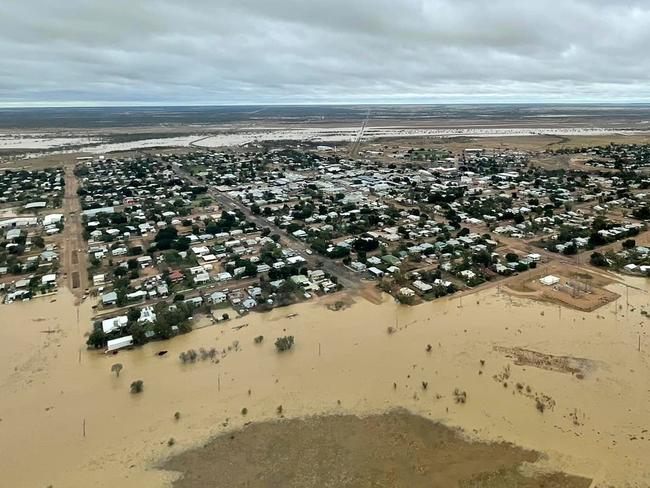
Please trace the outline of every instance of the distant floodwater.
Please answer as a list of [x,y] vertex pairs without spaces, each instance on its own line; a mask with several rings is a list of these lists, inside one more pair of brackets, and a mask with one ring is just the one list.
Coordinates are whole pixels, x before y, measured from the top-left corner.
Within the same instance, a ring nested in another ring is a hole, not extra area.
[[335,142],[348,143],[360,138],[365,141],[386,138],[420,138],[424,137],[439,138],[462,137],[516,137],[545,135],[570,136],[630,135],[645,133],[647,130],[614,129],[601,127],[586,128],[582,127],[544,128],[467,127],[463,128],[418,128],[378,127],[366,128],[361,135],[358,127],[323,127],[235,129],[209,134],[146,138],[125,142],[110,142],[110,136],[106,136],[106,140],[99,138],[63,137],[40,135],[36,137],[26,134],[0,135],[0,149],[23,150],[48,150],[56,152],[82,151],[97,154],[151,148],[193,147],[200,148],[214,148],[246,145],[274,141],[291,141],[321,143],[330,143]]

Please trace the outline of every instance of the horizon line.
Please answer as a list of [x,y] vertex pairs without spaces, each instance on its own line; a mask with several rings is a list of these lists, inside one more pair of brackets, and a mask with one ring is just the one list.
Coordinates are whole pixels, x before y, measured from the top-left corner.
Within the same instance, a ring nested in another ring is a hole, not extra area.
[[239,107],[286,107],[357,106],[470,106],[474,105],[483,106],[524,106],[547,105],[571,105],[594,106],[604,105],[611,106],[650,105],[650,100],[638,101],[629,100],[625,101],[615,100],[610,101],[578,100],[550,100],[546,101],[437,101],[417,102],[411,101],[397,102],[393,101],[377,102],[268,102],[217,103],[211,102],[206,103],[144,102],[61,102],[7,103],[0,102],[0,110],[13,109],[45,109],[52,108],[81,109],[104,108],[167,108],[174,107],[178,108]]

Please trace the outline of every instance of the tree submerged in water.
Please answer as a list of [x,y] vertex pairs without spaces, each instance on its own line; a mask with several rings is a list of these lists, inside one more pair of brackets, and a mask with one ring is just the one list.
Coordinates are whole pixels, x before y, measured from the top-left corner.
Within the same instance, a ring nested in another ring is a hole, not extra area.
[[143,390],[143,386],[144,384],[142,380],[136,380],[131,383],[130,388],[130,392],[133,394],[141,393]]
[[282,337],[276,338],[275,345],[278,352],[283,352],[291,349],[294,343],[294,337],[292,336],[286,336]]
[[111,366],[111,372],[115,373],[116,377],[120,378],[119,377],[120,373],[123,368],[123,365],[120,363],[116,363]]

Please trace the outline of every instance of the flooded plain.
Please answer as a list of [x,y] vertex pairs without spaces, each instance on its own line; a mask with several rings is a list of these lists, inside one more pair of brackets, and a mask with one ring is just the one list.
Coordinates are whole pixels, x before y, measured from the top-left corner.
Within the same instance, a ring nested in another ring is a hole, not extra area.
[[[144,487],[169,486],[181,473],[160,468],[165,462],[224,433],[237,436],[245,424],[278,420],[278,406],[286,422],[315,415],[356,416],[367,418],[400,408],[451,428],[461,428],[464,441],[506,442],[543,455],[535,463],[535,470],[593,479],[593,486],[649,486],[650,470],[646,455],[650,444],[650,354],[648,281],[625,277],[628,286],[616,283],[607,287],[621,298],[590,313],[507,295],[493,288],[472,295],[441,300],[414,307],[403,307],[386,298],[379,306],[362,300],[343,310],[333,311],[318,301],[239,318],[111,357],[84,348],[92,310],[89,302],[75,308],[72,294],[62,289],[56,297],[3,306],[0,327],[0,466],[4,486],[65,487],[99,486]],[[217,348],[218,357],[182,364],[178,355],[187,349]],[[286,335],[295,336],[294,349],[281,354],[275,352],[274,339]],[[139,394],[128,393],[133,380],[143,380],[145,390]],[[118,378],[110,369],[118,362],[124,366]],[[494,467],[500,467],[499,455],[494,455]],[[260,345],[253,341],[259,335],[265,336]]]

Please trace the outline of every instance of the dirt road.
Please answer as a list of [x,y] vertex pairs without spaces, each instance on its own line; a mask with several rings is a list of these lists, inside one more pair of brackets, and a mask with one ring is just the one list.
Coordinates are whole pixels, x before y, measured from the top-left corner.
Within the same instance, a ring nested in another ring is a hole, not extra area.
[[364,133],[368,124],[370,117],[370,110],[368,110],[367,115],[363,122],[361,126],[354,142],[350,150],[350,158],[354,158],[358,155],[361,145],[363,138]]
[[63,254],[62,267],[67,281],[67,285],[79,302],[84,294],[87,287],[87,251],[83,236],[83,230],[81,222],[81,205],[77,194],[78,182],[74,174],[74,162],[65,164],[65,191],[63,209],[65,225],[63,235]]

